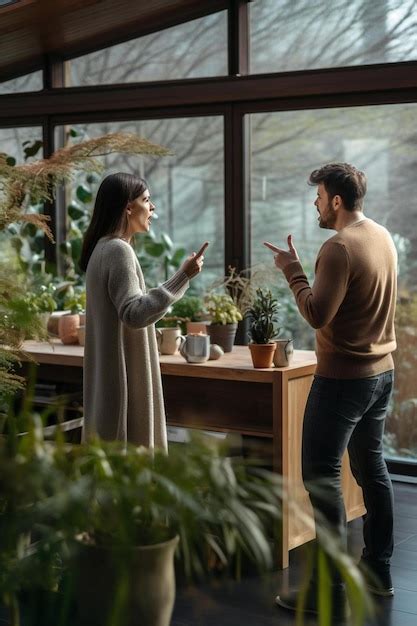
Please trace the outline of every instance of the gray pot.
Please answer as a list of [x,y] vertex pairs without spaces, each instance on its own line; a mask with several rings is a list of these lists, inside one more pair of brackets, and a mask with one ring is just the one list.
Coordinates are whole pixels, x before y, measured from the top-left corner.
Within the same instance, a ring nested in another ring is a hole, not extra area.
[[169,541],[155,545],[120,549],[89,546],[83,546],[76,563],[77,575],[76,585],[78,610],[82,626],[102,626],[108,623],[109,616],[116,606],[117,597],[128,597],[127,605],[121,612],[120,623],[129,626],[169,626],[175,599],[174,553],[179,540],[178,535]]
[[231,352],[233,347],[238,325],[236,322],[231,324],[210,324],[207,329],[208,333],[210,336],[210,343],[219,345],[222,348],[224,352]]

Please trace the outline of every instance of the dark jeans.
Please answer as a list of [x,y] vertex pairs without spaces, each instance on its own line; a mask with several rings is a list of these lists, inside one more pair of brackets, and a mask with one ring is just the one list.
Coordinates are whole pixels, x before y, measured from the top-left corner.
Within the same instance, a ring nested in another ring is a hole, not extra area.
[[304,419],[302,456],[304,485],[309,493],[316,517],[320,516],[339,535],[342,545],[346,545],[346,516],[341,487],[341,462],[343,454],[348,446],[352,473],[363,491],[365,506],[367,511],[364,522],[364,548],[363,557],[379,571],[388,571],[393,548],[393,495],[391,482],[383,455],[382,441],[387,408],[393,388],[393,370],[370,378],[342,380],[315,376],[307,402]]

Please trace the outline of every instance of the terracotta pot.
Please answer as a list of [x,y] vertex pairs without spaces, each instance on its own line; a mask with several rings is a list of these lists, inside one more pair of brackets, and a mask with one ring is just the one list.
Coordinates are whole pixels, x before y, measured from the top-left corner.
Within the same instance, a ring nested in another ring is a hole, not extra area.
[[63,344],[69,345],[70,344],[77,344],[78,340],[79,314],[67,314],[59,318],[58,329],[58,334]]
[[54,312],[50,314],[47,324],[47,330],[49,334],[53,337],[58,337],[58,330],[59,320],[63,315],[67,315],[69,311],[54,311]]
[[116,598],[119,585],[125,585],[124,591],[127,596],[126,613],[120,622],[128,626],[169,626],[175,599],[174,553],[179,540],[178,536],[166,542],[155,545],[140,547],[131,547],[126,551],[109,548],[90,546],[83,547],[76,564],[77,571],[76,596],[81,622],[93,626],[102,626],[107,623]]
[[254,368],[271,368],[273,361],[274,353],[276,349],[276,343],[260,344],[250,343],[248,347],[249,347],[251,354],[253,364]]
[[207,331],[210,336],[210,340],[212,344],[217,344],[222,348],[224,352],[231,352],[233,348],[235,338],[237,329],[237,322],[232,324],[211,324],[207,327]]

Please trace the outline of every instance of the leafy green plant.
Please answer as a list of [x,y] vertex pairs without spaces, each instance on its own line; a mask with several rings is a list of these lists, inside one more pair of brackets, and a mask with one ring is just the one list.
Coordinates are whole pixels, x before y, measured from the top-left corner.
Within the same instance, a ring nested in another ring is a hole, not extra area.
[[[280,479],[276,474],[259,469],[240,458],[227,457],[217,448],[197,440],[186,446],[172,447],[168,456],[164,452],[123,446],[118,443],[94,441],[81,446],[67,447],[59,431],[54,445],[43,441],[41,420],[35,417],[25,437],[0,440],[0,598],[10,608],[11,626],[19,626],[18,594],[23,590],[58,589],[61,595],[55,598],[61,626],[70,626],[73,618],[69,612],[73,558],[84,545],[104,546],[119,553],[121,549],[129,550],[135,545],[151,545],[179,534],[178,564],[188,577],[201,577],[220,568],[229,573],[238,568],[241,554],[245,554],[262,569],[272,565],[269,531],[281,515],[282,488]],[[323,525],[317,529],[320,542],[320,594],[324,604],[328,602],[331,567],[336,566],[346,581],[356,626],[362,624],[367,600],[363,579],[353,562]],[[321,626],[328,625],[325,614],[318,619]],[[306,521],[307,513],[294,510]],[[121,626],[121,622],[113,621],[114,626]]]
[[86,293],[85,288],[81,287],[74,287],[70,285],[65,296],[63,306],[64,310],[69,310],[72,314],[79,313],[84,313],[86,308]]
[[204,299],[204,305],[212,324],[223,324],[221,325],[236,323],[242,319],[242,315],[230,295],[226,294],[215,294],[209,293]]
[[181,319],[181,321],[198,321],[202,318],[204,305],[202,299],[197,296],[185,296],[175,303],[172,307],[171,315]]
[[277,301],[273,297],[271,291],[267,290],[257,289],[256,294],[256,298],[249,309],[246,314],[249,320],[249,335],[252,342],[258,344],[265,344],[269,343],[278,336],[279,330],[277,327],[278,305]]
[[186,331],[186,322],[192,321],[196,322],[202,320],[204,306],[201,298],[197,296],[185,296],[173,304],[168,318],[162,318],[165,319],[174,320],[181,328],[184,335]]
[[27,292],[25,299],[28,307],[28,311],[34,314],[45,313],[50,313],[56,310],[57,306],[54,296],[55,296],[56,287],[51,283],[47,286],[41,285],[33,292]]

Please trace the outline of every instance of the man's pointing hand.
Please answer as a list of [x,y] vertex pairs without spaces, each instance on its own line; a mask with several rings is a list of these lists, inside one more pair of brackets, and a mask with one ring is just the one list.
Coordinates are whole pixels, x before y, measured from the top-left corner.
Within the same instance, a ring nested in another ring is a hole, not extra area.
[[282,270],[291,263],[295,261],[299,261],[299,257],[297,252],[292,242],[292,235],[288,235],[287,241],[288,245],[288,250],[285,250],[274,245],[268,242],[264,242],[265,246],[275,253],[274,256],[274,260],[276,267]]

